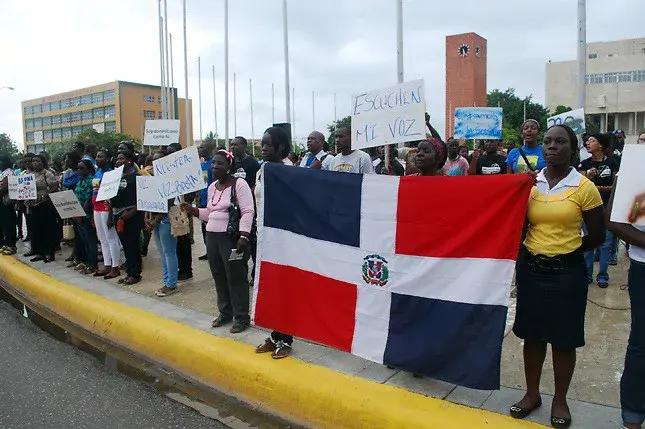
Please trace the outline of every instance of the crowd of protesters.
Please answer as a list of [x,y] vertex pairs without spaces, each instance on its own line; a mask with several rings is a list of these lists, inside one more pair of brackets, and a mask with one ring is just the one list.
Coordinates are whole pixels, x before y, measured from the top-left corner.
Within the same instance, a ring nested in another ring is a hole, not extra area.
[[[261,161],[250,155],[246,138],[236,136],[231,143],[231,152],[202,143],[198,148],[206,188],[199,193],[168,201],[168,213],[143,213],[137,210],[136,175],[153,175],[152,162],[181,149],[177,143],[152,154],[137,155],[131,142],[122,142],[115,155],[77,142],[65,158],[66,170],[57,175],[49,166],[46,154],[27,154],[15,171],[6,157],[0,157],[0,222],[2,226],[2,254],[16,254],[16,240],[21,236],[24,216],[31,248],[25,255],[33,262],[52,262],[66,229],[74,231],[74,248],[67,265],[84,274],[132,285],[142,280],[142,259],[148,252],[148,242],[154,237],[163,273],[163,286],[155,294],[161,298],[178,292],[178,283],[192,278],[191,233],[181,227],[182,217],[198,217],[207,251],[199,259],[208,261],[217,292],[218,317],[211,323],[215,329],[231,323],[230,333],[241,333],[249,327],[249,259],[254,270],[258,222],[255,207],[262,198],[262,164],[273,163],[344,173],[431,176],[531,174],[536,182],[528,202],[527,219],[516,266],[517,308],[514,333],[523,340],[527,394],[509,410],[513,417],[524,418],[542,404],[539,386],[548,343],[552,347],[555,387],[551,414],[553,427],[568,427],[572,421],[566,398],[575,367],[576,349],[584,345],[584,326],[588,287],[593,283],[594,261],[600,261],[595,283],[601,288],[609,287],[608,266],[615,262],[618,238],[630,246],[629,292],[632,303],[632,327],[621,387],[623,419],[628,428],[639,427],[645,418],[645,391],[640,384],[645,376],[645,292],[645,228],[606,221],[605,213],[609,213],[625,140],[623,131],[582,136],[589,157],[580,162],[577,137],[569,126],[555,125],[541,135],[540,122],[529,118],[521,127],[521,143],[484,140],[472,152],[452,137],[445,144],[425,116],[431,137],[407,145],[400,156],[392,146],[388,157],[383,147],[362,151],[351,148],[351,126],[338,126],[334,134],[335,147],[329,148],[322,133],[315,131],[307,137],[307,152],[298,157],[292,156],[292,145],[288,134],[281,126],[267,129],[261,140]],[[37,190],[37,200],[18,202],[8,199],[7,178],[13,174],[34,173]],[[60,190],[72,190],[87,215],[62,222],[48,196]],[[255,351],[280,359],[290,355],[294,337],[275,331]],[[125,167],[117,195],[108,201],[96,201],[102,176],[116,167]],[[637,143],[645,143],[645,134],[641,134]],[[99,252],[104,265],[99,267]]]

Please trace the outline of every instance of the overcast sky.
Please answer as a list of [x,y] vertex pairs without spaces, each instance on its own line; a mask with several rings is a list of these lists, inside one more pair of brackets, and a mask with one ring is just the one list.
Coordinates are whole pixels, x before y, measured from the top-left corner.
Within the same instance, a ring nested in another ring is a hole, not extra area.
[[[6,132],[21,146],[23,142],[20,101],[116,80],[160,84],[157,8],[157,0],[0,0],[0,86],[14,86],[16,91],[0,90],[0,132]],[[488,40],[488,90],[513,87],[521,97],[532,94],[537,101],[544,102],[544,73],[546,61],[576,59],[576,0],[496,0],[492,1],[466,0],[455,2],[432,0],[404,0],[404,67],[406,80],[425,78],[428,111],[436,128],[443,133],[445,101],[445,36],[474,31]],[[334,119],[333,94],[337,94],[338,117],[350,114],[350,94],[396,83],[396,12],[394,0],[289,0],[289,29],[291,84],[295,89],[296,137],[303,138],[314,128],[326,133],[326,125]],[[235,0],[230,2],[230,42],[231,101],[230,135],[234,135],[232,74],[237,73],[237,133],[251,138],[249,79],[253,80],[255,138],[271,123],[271,83],[275,83],[277,123],[285,120],[281,0]],[[223,0],[187,0],[189,95],[194,101],[194,131],[199,134],[198,83],[197,56],[202,59],[202,133],[215,129],[211,66],[216,67],[219,134],[224,134],[224,37]],[[640,37],[644,36],[643,0],[587,0],[588,42]],[[168,0],[169,30],[173,33],[175,82],[181,97],[185,92],[181,0]],[[312,113],[312,91],[315,91],[315,128]]]

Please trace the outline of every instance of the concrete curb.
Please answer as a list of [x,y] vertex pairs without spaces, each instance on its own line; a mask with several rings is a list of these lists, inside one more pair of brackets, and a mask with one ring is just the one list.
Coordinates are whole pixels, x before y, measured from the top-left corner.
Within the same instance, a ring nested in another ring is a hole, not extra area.
[[39,272],[12,258],[0,256],[0,277],[30,300],[109,343],[118,345],[126,350],[169,368],[188,379],[192,379],[293,422],[311,427],[332,428],[405,428],[420,427],[433,429],[460,428],[539,428],[544,426],[483,410],[474,409],[336,372],[329,369],[291,359],[275,361],[268,356],[256,356],[251,346],[228,339],[215,336],[193,328],[82,290]]

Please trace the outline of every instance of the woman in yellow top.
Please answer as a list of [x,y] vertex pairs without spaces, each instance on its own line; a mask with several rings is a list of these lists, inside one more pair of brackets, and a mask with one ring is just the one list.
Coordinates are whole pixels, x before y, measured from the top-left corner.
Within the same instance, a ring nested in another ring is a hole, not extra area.
[[[557,428],[567,427],[572,423],[566,397],[576,363],[576,348],[584,346],[584,325],[588,287],[584,251],[594,249],[604,241],[603,207],[601,197],[595,185],[574,168],[578,161],[577,138],[572,129],[563,125],[556,125],[547,130],[543,140],[543,154],[547,166],[538,173],[529,199],[527,215],[528,226],[526,238],[518,259],[517,274],[517,312],[513,330],[516,336],[524,340],[524,362],[527,391],[524,397],[510,408],[511,416],[523,419],[542,404],[539,386],[548,343],[551,343],[554,366],[555,391],[551,411],[551,425]],[[589,234],[581,237],[581,228],[584,221]]]

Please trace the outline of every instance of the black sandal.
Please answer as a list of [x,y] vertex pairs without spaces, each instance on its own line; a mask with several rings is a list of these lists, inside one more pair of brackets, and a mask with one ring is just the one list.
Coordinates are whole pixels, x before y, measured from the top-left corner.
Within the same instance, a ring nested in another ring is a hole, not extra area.
[[567,428],[571,425],[572,421],[571,417],[567,418],[557,417],[552,416],[551,419],[551,426],[554,428]]
[[523,419],[530,415],[533,411],[537,409],[542,405],[541,399],[534,407],[530,408],[524,408],[520,407],[516,404],[510,407],[509,411],[511,416],[516,419]]

